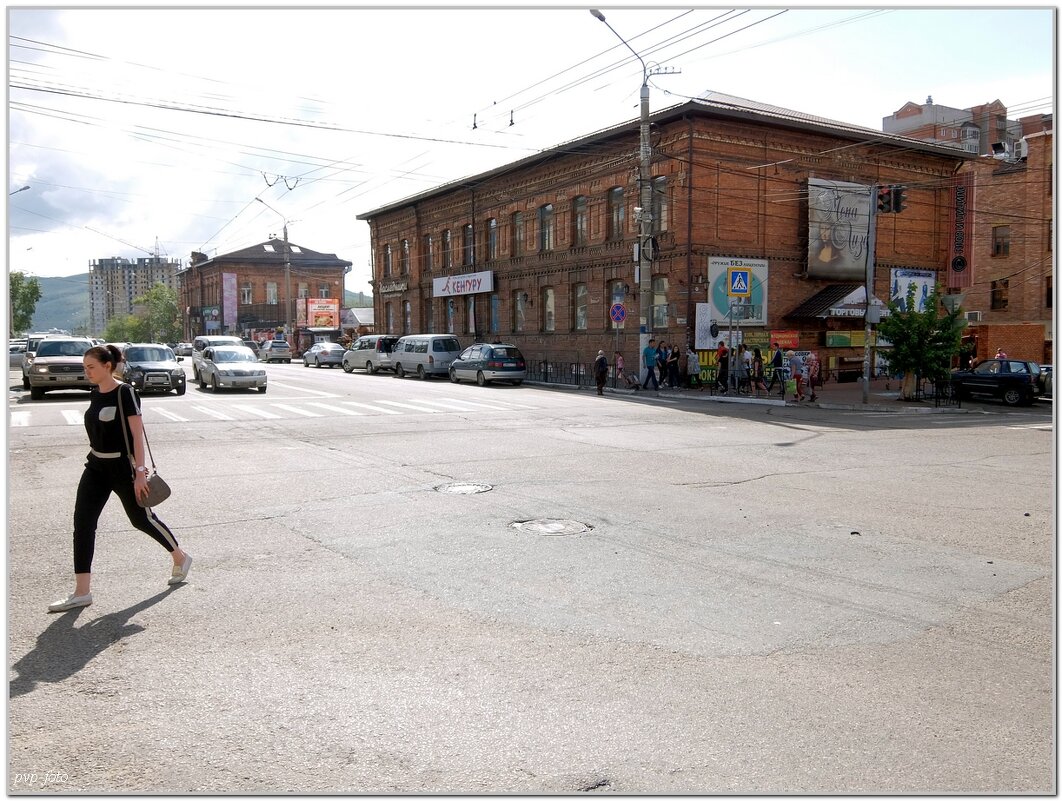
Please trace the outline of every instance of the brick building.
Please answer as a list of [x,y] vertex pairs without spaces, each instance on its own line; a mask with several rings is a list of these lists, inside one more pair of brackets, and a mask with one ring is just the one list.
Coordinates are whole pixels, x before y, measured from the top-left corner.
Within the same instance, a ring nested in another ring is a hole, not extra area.
[[[179,305],[184,314],[184,334],[189,341],[197,335],[212,333],[238,335],[257,339],[270,338],[276,330],[283,331],[287,320],[291,321],[293,332],[284,332],[292,347],[300,352],[318,339],[336,340],[341,333],[340,310],[345,288],[345,276],[353,264],[332,254],[319,253],[289,242],[290,256],[283,240],[273,239],[244,249],[210,258],[193,251],[188,268],[178,273]],[[334,307],[334,319],[327,317]]]
[[950,291],[963,294],[962,305],[970,322],[969,336],[976,345],[978,358],[990,357],[1001,346],[1011,357],[1050,362],[1053,354],[1053,136],[1049,130],[1025,134],[1022,158],[981,158],[968,164],[963,172],[972,175],[973,197],[973,247],[971,263],[961,276],[949,275]]
[[[745,343],[764,348],[775,337],[797,350],[818,350],[826,368],[836,371],[862,360],[865,252],[874,184],[905,184],[908,209],[878,217],[874,296],[888,299],[897,269],[942,279],[951,257],[953,184],[969,155],[963,151],[714,93],[651,115],[653,223],[650,329],[655,338],[704,348],[709,317],[727,327],[729,271],[744,271],[751,284],[752,317],[737,324]],[[634,276],[634,248],[640,236],[634,208],[639,205],[639,122],[634,121],[359,215],[370,224],[377,331],[390,333],[453,332],[466,344],[474,339],[503,339],[519,345],[529,360],[589,362],[600,348],[621,350],[630,365],[638,352],[638,285]],[[632,312],[625,322],[613,323],[608,311],[617,302]]]

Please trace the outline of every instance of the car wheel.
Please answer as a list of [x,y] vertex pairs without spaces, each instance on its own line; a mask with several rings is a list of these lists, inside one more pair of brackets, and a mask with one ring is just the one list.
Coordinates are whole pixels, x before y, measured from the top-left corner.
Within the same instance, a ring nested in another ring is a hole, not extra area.
[[1006,405],[1015,406],[1020,405],[1024,400],[1024,395],[1017,389],[1010,388],[1003,391],[1002,399]]
[[477,371],[477,384],[482,387],[486,385],[487,381],[482,371]]
[[259,387],[258,388],[259,393],[265,394],[267,390],[267,385],[263,385]]
[[449,378],[451,382],[456,384],[460,382],[458,378],[455,370],[451,367],[449,371]]
[[345,361],[342,364],[342,368],[344,372],[349,374],[353,372],[353,365]]
[[513,386],[519,386],[522,384],[522,380],[515,380],[512,382]]
[[308,368],[309,366],[309,362],[304,359],[303,360],[303,364],[305,368]]
[[285,363],[289,364],[291,363],[291,359],[287,359],[286,361],[285,359]]
[[404,378],[405,374],[404,369],[401,364],[397,364],[395,368],[395,374],[397,378]]
[[207,386],[204,378],[200,374],[197,378],[199,389],[205,390]]
[[176,395],[181,396],[185,394],[186,390],[186,384],[180,384],[176,389]]
[[426,380],[427,375],[424,369],[423,365],[418,365],[417,370],[417,375],[420,380]]
[[217,377],[216,375],[211,377],[211,385],[212,391],[216,393],[219,391],[219,387]]
[[371,375],[375,374],[376,370],[373,365],[371,361],[367,361],[365,367],[367,373]]
[[30,390],[31,398],[34,400],[39,400],[43,399],[45,392],[44,388],[38,387],[31,387]]

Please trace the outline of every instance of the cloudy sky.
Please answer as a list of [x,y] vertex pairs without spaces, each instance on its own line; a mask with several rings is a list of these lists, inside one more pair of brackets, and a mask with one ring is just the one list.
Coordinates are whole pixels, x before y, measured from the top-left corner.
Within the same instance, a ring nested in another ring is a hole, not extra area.
[[1008,10],[984,7],[686,8],[602,7],[611,29],[581,8],[152,8],[8,8],[8,193],[30,186],[8,198],[8,268],[44,277],[86,273],[93,258],[161,255],[187,261],[192,250],[219,255],[279,236],[286,218],[291,242],[354,262],[347,289],[369,291],[369,227],[355,215],[637,117],[642,68],[616,34],[622,35],[650,66],[669,70],[650,79],[653,112],[713,90],[873,128],[910,100],[960,108],[1000,99],[1014,118],[1054,110],[1054,10],[1049,7]]

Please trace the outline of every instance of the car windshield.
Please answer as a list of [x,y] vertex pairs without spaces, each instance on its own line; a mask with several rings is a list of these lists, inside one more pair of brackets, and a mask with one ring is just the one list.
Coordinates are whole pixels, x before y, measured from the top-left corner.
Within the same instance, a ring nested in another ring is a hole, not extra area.
[[168,348],[152,347],[132,347],[125,350],[125,359],[129,362],[153,362],[170,361],[174,359],[171,352]]
[[246,351],[224,350],[216,350],[214,356],[214,362],[251,362],[255,361],[252,353]]
[[36,352],[37,357],[65,356],[76,357],[83,356],[91,346],[89,342],[67,341],[47,341],[42,341]]

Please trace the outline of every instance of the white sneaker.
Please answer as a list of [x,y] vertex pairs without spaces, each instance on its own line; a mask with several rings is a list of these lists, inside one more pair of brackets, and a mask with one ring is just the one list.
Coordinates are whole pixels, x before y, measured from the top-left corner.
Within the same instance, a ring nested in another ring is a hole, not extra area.
[[186,554],[186,557],[180,566],[175,565],[172,570],[171,576],[168,581],[169,586],[181,583],[185,581],[192,565],[192,557]]
[[49,604],[48,609],[49,612],[63,612],[75,608],[87,606],[92,604],[92,596],[90,593],[78,596],[71,594],[66,598]]

